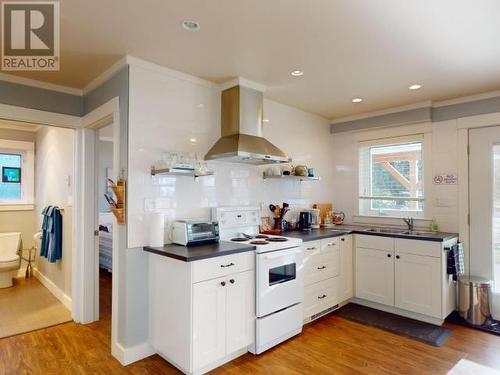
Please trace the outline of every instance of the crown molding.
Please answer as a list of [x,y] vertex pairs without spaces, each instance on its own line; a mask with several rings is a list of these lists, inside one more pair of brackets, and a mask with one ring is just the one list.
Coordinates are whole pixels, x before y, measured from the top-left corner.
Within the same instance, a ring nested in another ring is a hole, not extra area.
[[432,103],[429,99],[429,101],[425,101],[412,104],[375,111],[363,113],[363,114],[348,116],[340,118],[336,118],[329,121],[332,124],[341,123],[359,120],[373,117],[395,113],[411,110],[423,108],[427,108],[432,107]]
[[43,89],[55,91],[59,92],[73,95],[82,96],[83,91],[80,89],[50,83],[27,78],[5,73],[0,73],[0,81],[2,81]]
[[95,89],[108,80],[118,71],[126,65],[127,65],[127,55],[116,62],[108,68],[105,71],[95,78],[88,84],[83,88],[82,93],[84,95]]

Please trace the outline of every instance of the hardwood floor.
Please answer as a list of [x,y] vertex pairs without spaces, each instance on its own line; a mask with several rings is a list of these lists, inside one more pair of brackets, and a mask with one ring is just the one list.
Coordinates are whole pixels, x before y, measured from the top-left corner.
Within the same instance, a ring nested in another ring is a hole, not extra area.
[[[443,348],[437,348],[376,329],[342,319],[334,315],[330,315],[304,327],[303,334],[257,357],[247,354],[213,371],[212,374],[422,374],[445,374],[462,358],[496,369],[500,369],[500,337],[449,324],[454,331]],[[88,325],[69,323],[0,340],[0,375],[37,374],[101,374],[105,375],[118,374],[180,374],[177,370],[156,355],[123,368],[110,354],[111,276],[105,271],[101,271],[101,321]]]

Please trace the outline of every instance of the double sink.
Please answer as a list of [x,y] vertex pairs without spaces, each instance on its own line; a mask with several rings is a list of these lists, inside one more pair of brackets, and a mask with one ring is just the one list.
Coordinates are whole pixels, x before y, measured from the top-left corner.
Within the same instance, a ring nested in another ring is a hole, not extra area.
[[416,231],[405,230],[389,228],[369,228],[364,230],[367,232],[383,233],[392,234],[413,235],[421,235],[434,234],[434,232]]

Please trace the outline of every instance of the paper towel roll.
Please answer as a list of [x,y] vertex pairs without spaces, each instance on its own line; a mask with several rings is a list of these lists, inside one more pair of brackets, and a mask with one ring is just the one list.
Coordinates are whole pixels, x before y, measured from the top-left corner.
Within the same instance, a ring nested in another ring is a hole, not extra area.
[[150,246],[155,247],[162,247],[164,244],[165,218],[164,214],[158,213],[153,213],[151,217],[150,224],[150,239],[149,237]]

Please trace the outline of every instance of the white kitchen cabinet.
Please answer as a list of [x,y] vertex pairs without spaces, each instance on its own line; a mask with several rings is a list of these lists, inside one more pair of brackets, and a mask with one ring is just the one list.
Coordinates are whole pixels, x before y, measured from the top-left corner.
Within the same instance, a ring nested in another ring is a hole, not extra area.
[[154,254],[150,255],[149,265],[150,269],[149,281],[150,289],[150,343],[157,353],[186,374],[197,374],[204,373],[247,352],[254,341],[255,329],[255,253],[249,252],[190,262],[185,262]]
[[225,278],[220,278],[197,283],[193,287],[193,368],[202,368],[217,359],[224,357],[226,352],[226,312],[227,290],[221,283],[226,283]]
[[457,242],[456,237],[443,242],[362,235],[356,235],[355,240],[356,244],[355,269],[356,275],[355,302],[386,311],[435,324],[442,324],[443,320],[454,310],[456,289],[455,283],[447,272],[447,258],[445,248],[450,247]]
[[340,270],[339,287],[338,298],[342,301],[346,301],[354,296],[354,287],[353,289],[354,280],[353,271],[354,273],[353,260],[353,255],[352,236],[350,235],[348,236],[344,236],[340,238]]
[[395,262],[395,307],[434,317],[441,318],[441,261],[439,258],[409,254],[396,253]]
[[329,309],[353,297],[353,260],[352,237],[350,234],[345,236],[337,236],[314,241],[307,242],[302,245],[302,249],[304,256],[304,320],[309,321],[311,317]]
[[394,264],[393,260],[394,252],[387,250],[372,249],[357,247],[356,250],[356,297],[370,301],[388,305],[394,305]]
[[226,290],[226,312],[225,316],[226,320],[226,352],[230,353],[234,352],[251,344],[254,339],[255,315],[255,284],[254,271],[249,271],[233,275],[229,279],[229,284]]

